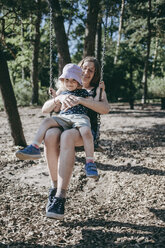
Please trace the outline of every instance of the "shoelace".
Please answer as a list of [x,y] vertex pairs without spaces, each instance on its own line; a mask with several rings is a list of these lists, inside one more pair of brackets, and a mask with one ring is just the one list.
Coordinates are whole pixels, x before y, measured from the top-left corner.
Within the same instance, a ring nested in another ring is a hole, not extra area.
[[54,205],[58,205],[59,207],[60,208],[61,208],[63,204],[63,200],[58,198],[54,198],[53,203]]

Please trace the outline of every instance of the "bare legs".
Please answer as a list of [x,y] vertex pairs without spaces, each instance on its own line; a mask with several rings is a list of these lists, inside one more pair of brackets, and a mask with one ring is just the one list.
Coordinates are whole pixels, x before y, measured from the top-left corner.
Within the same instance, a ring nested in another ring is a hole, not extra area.
[[86,126],[79,128],[79,130],[83,140],[84,148],[86,155],[86,157],[94,157],[94,149],[93,136],[90,128]]
[[[57,182],[57,189],[55,188],[50,190],[47,207],[46,208],[46,216],[50,218],[62,219],[64,215],[66,197],[66,193],[69,185],[72,174],[75,158],[75,146],[80,146],[83,144],[82,139],[78,130],[72,129],[65,131],[60,135],[60,129],[59,131],[53,128],[53,129],[48,130],[45,136],[45,154],[48,165],[50,176],[52,180]],[[60,140],[60,152],[59,149],[59,138]]]
[[47,118],[43,120],[36,134],[34,139],[33,144],[35,144],[39,146],[43,140],[45,136],[46,131],[50,128],[55,127],[59,127],[59,124],[52,118]]
[[44,152],[48,168],[50,177],[52,181],[53,182],[57,181],[57,177],[58,161],[60,150],[59,146],[60,144],[60,140],[61,132],[59,128],[52,128],[48,130],[47,130],[44,141],[45,143],[44,148]]
[[[57,180],[57,192],[59,195],[61,190],[67,190],[69,184],[73,169],[75,157],[75,146],[80,146],[83,144],[82,139],[78,130],[74,129],[72,129],[65,131],[64,131],[61,135],[61,131],[57,128],[52,128],[47,131],[45,137],[45,155],[48,166],[50,177],[53,181]],[[59,139],[60,141],[60,152],[59,149]],[[58,163],[59,161],[59,165],[58,167]]]

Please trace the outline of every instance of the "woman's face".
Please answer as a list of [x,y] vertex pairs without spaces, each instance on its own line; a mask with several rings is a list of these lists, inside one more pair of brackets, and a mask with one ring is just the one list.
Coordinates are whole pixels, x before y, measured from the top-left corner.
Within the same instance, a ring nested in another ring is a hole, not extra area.
[[82,78],[83,86],[90,86],[90,83],[94,75],[95,71],[95,67],[93,62],[85,62],[82,67],[83,75],[82,73]]

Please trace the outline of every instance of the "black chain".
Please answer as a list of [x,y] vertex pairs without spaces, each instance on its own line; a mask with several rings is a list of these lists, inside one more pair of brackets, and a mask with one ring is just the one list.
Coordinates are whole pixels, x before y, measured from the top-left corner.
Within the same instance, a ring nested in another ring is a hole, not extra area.
[[[107,35],[107,31],[108,15],[108,7],[106,10],[106,14],[104,28],[104,37],[103,48],[102,52],[101,67],[101,77],[100,81],[103,81],[104,66],[105,62],[105,57],[106,45]],[[100,137],[100,133],[101,119],[100,114],[98,114],[97,123],[98,123],[97,130],[96,141],[96,145],[98,145],[98,142]],[[102,97],[102,88],[100,88],[99,101],[101,101]]]
[[52,56],[53,58],[52,54],[52,50],[54,49],[52,49],[53,43],[53,39],[52,41],[53,35],[53,30],[52,25],[53,27],[52,22],[53,24],[52,19],[52,8],[50,4],[50,24],[49,29],[50,43],[50,59],[49,63],[50,69],[50,87],[53,87],[53,76],[52,61]]

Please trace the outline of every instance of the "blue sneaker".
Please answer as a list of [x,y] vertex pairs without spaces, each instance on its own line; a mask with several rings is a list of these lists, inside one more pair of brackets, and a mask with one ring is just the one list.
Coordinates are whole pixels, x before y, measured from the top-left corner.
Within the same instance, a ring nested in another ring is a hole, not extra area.
[[90,163],[86,163],[85,166],[85,172],[87,177],[89,177],[97,179],[98,177],[98,173],[97,168],[95,163],[89,162]]
[[66,199],[64,198],[54,197],[52,205],[50,206],[46,213],[46,217],[58,219],[63,219],[64,216],[65,204]]
[[47,202],[46,209],[46,213],[47,213],[53,202],[53,200],[55,196],[57,189],[55,188],[50,188],[49,191],[48,204]]
[[41,154],[40,149],[38,149],[32,145],[30,145],[28,146],[22,150],[20,150],[15,153],[16,157],[20,159],[21,160],[33,160],[41,158]]

